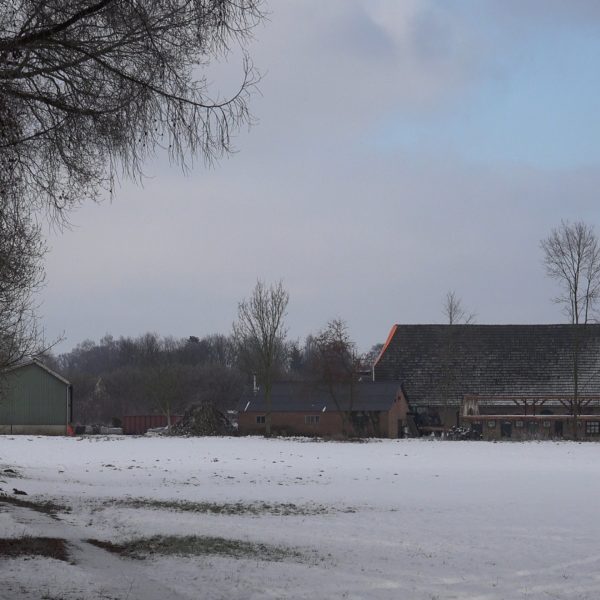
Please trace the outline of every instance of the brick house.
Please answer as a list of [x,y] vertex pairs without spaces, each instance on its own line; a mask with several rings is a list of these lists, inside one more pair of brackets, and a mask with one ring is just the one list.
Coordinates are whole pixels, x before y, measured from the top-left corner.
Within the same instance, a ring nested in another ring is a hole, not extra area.
[[[575,437],[574,426],[578,437],[600,438],[600,324],[581,325],[394,325],[373,368],[373,377],[376,382],[393,381],[400,383],[409,407],[407,419],[415,434],[438,434],[458,425],[469,426],[479,430],[485,439],[510,438],[548,438]],[[577,396],[575,392],[574,374],[577,370]]]
[[[355,383],[351,385],[339,385],[332,389],[320,384],[301,382],[274,383],[271,398],[271,425],[274,434],[280,434],[337,437],[355,436],[364,437],[402,437],[406,423],[407,405],[399,385],[393,382],[374,383],[369,381]],[[263,390],[245,392],[239,404],[238,427],[241,434],[263,434],[265,430],[266,407]]]

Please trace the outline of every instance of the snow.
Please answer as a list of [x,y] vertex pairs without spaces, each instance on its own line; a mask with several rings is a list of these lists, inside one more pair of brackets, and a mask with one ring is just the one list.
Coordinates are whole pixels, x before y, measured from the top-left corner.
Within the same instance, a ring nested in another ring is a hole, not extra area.
[[[26,508],[0,505],[0,537],[47,536],[64,537],[71,546],[74,565],[43,558],[4,560],[0,565],[0,598],[120,599],[375,598],[493,600],[598,598],[600,585],[600,521],[596,516],[600,496],[599,445],[591,443],[551,442],[505,443],[393,440],[348,443],[254,438],[137,438],[115,437],[60,438],[0,436],[0,487],[10,493],[14,487],[27,491],[29,500],[52,500],[73,508],[57,520]],[[275,545],[299,551],[305,559],[274,562],[255,556],[239,559],[217,556],[155,556],[142,560],[125,559],[85,543],[88,537],[116,542],[159,534],[212,536]],[[294,503],[298,514],[219,514],[178,511],[171,508],[133,508],[117,501],[126,499],[226,503]],[[1,476],[1,465],[15,467],[23,477],[16,480]]]

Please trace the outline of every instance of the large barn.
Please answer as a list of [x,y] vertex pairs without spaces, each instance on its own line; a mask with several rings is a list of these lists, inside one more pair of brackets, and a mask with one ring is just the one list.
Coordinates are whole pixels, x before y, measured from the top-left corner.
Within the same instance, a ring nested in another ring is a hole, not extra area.
[[19,434],[64,435],[68,433],[68,428],[72,418],[72,386],[66,379],[37,360],[33,359],[5,370],[0,375],[0,434]]
[[373,379],[378,382],[396,382],[401,386],[409,406],[409,421],[413,416],[415,429],[421,434],[440,433],[459,425],[469,426],[479,430],[484,438],[567,437],[595,437],[600,435],[600,324],[585,325],[394,325],[373,369]]
[[[369,381],[331,387],[326,385],[306,382],[286,382],[274,384],[271,397],[271,421],[273,433],[327,437],[402,437],[406,424],[406,404],[399,385],[395,383],[374,383]],[[249,391],[243,396],[239,406],[238,424],[240,433],[249,434],[264,434],[267,408],[263,389]]]

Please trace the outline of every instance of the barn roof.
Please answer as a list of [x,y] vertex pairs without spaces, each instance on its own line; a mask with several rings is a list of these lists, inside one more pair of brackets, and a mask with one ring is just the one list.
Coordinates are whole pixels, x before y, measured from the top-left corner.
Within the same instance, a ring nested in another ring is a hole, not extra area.
[[[332,392],[327,386],[321,384],[302,382],[282,382],[273,384],[271,398],[272,412],[320,412],[341,410],[346,411],[385,411],[389,409],[397,398],[400,387],[396,382],[359,382],[354,384],[352,388],[348,385],[337,385]],[[242,397],[239,407],[240,412],[265,412],[264,390],[260,389],[255,393],[248,390]]]
[[417,404],[460,402],[464,394],[517,395],[573,394],[573,356],[578,347],[579,389],[580,394],[600,394],[600,324],[580,325],[394,325],[384,347],[374,366],[375,381],[396,381],[401,383],[408,401]]
[[48,373],[66,385],[70,385],[69,381],[59,374],[45,365],[44,363],[39,360],[35,358],[30,358],[22,361],[8,368],[4,369],[3,373],[8,373],[26,367],[32,366],[36,366],[40,368]]

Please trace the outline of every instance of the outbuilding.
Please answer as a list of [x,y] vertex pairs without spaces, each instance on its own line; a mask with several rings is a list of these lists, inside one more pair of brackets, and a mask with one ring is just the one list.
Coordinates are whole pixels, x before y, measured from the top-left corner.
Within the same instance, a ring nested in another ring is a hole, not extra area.
[[36,359],[31,359],[3,371],[0,375],[0,434],[66,435],[72,418],[72,387],[69,381]]
[[[407,405],[399,385],[395,383],[358,382],[332,386],[310,382],[282,382],[273,385],[271,400],[271,425],[273,434],[302,435],[325,437],[402,437],[406,426]],[[265,434],[267,407],[263,389],[246,392],[240,403],[238,419],[239,432],[243,434]]]

